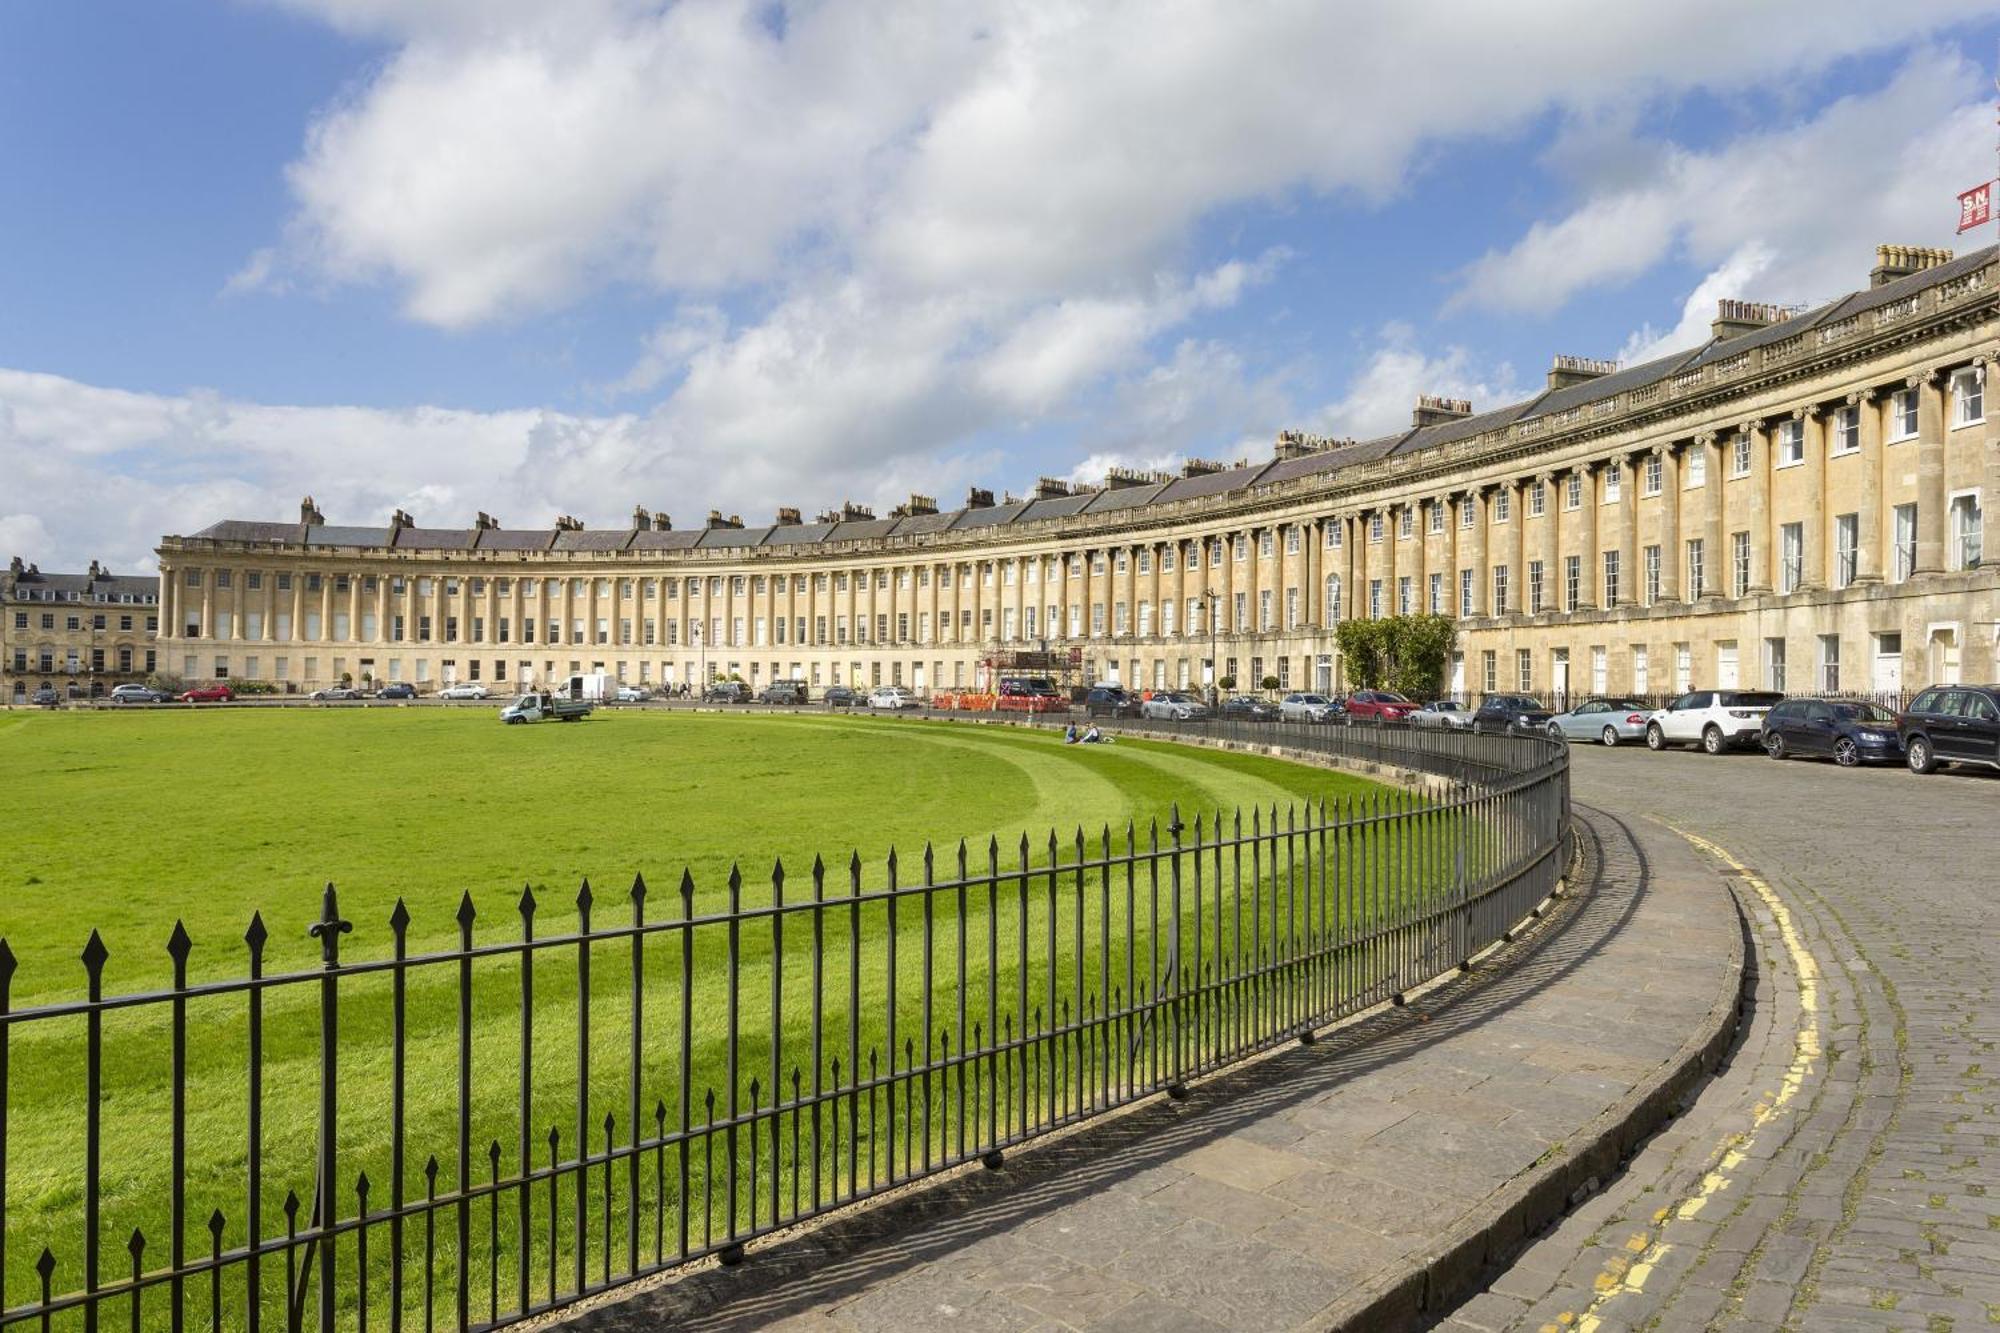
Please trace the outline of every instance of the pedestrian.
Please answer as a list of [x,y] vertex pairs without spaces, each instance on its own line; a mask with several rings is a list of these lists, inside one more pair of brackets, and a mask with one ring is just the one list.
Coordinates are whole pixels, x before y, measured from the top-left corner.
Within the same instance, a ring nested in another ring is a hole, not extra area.
[[1078,732],[1074,721],[1071,721],[1066,728],[1064,736],[1064,744],[1076,744],[1079,740]]

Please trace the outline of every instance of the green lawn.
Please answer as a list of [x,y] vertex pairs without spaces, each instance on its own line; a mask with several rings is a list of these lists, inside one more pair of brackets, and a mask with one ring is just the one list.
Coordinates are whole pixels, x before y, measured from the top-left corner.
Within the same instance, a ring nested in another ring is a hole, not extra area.
[[[1264,758],[1142,743],[1066,748],[1055,734],[868,718],[602,712],[584,724],[503,728],[486,708],[0,715],[0,779],[13,801],[0,833],[0,931],[18,959],[14,1008],[80,996],[82,947],[94,926],[109,949],[108,995],[168,983],[167,939],[177,918],[192,938],[195,981],[242,976],[251,912],[268,927],[267,973],[316,966],[319,947],[305,935],[329,880],[355,930],[343,940],[343,962],[388,956],[394,903],[407,904],[411,953],[456,948],[461,894],[477,904],[476,944],[521,938],[517,899],[532,887],[538,937],[575,929],[577,885],[590,879],[597,927],[631,922],[634,874],[649,884],[648,920],[674,920],[683,869],[694,877],[697,913],[723,910],[731,864],[743,867],[746,906],[769,904],[774,861],[787,867],[786,901],[810,898],[813,855],[826,856],[829,897],[845,896],[849,853],[860,852],[866,891],[883,887],[885,852],[899,848],[901,883],[920,882],[927,839],[947,877],[966,838],[975,871],[997,838],[1003,867],[1018,868],[1022,835],[1043,869],[1052,829],[1067,863],[1081,829],[1095,855],[1103,832],[1182,812],[1267,812],[1380,794],[1362,780]],[[648,1133],[656,1103],[677,1123],[683,1085],[701,1124],[708,1090],[726,1104],[726,931],[697,932],[690,1070],[679,1069],[679,935],[646,938],[640,1068],[631,1068],[632,974],[629,942],[594,945],[586,1005],[574,948],[536,956],[530,1089],[536,1165],[546,1165],[551,1127],[568,1159],[582,1118],[601,1153],[605,1115],[622,1143],[635,1072]],[[1144,989],[1167,924],[1142,870],[1128,891],[1123,872],[1008,880],[965,897],[970,1019],[1001,1013],[1014,1031],[1051,1022],[1048,1001],[1096,1013]],[[18,1026],[11,1032],[6,1300],[14,1305],[36,1290],[29,1264],[45,1243],[58,1254],[57,1291],[80,1283],[83,1022],[68,1019]],[[165,1253],[169,1030],[163,1006],[113,1013],[105,1022],[103,1271],[124,1274],[132,1228],[147,1230],[149,1267]],[[206,1254],[210,1210],[223,1211],[225,1246],[243,1243],[248,1019],[243,995],[190,1004],[188,1250]],[[846,908],[827,913],[823,968],[828,1063],[853,1045],[891,1063],[885,1016],[892,995],[901,1018],[895,1044],[924,1059],[925,915],[919,899],[900,905],[895,972],[886,969],[887,909],[877,900],[862,908],[862,974],[849,967]],[[265,993],[264,1211],[269,1235],[287,1189],[311,1195],[319,1019],[314,985]],[[810,1089],[811,923],[793,917],[778,949],[765,919],[742,930],[738,1098],[748,1112],[750,1078],[770,1103],[772,973],[783,1005],[776,1065]],[[388,1200],[389,988],[384,974],[341,986],[341,1213],[352,1214],[355,1172],[370,1173],[373,1208]],[[439,1155],[441,1193],[455,1182],[458,1022],[455,964],[410,974],[407,1191],[422,1195],[424,1158]],[[473,1181],[488,1178],[487,1143],[499,1144],[502,1176],[518,1169],[521,974],[511,955],[478,964],[471,1017]],[[1207,863],[1200,968],[1247,955],[1289,918],[1303,866],[1251,868],[1247,857],[1223,900]],[[1380,917],[1356,873],[1368,856],[1413,867],[1430,885],[1444,882],[1457,829],[1442,818],[1393,845],[1345,847],[1344,911]],[[958,899],[946,892],[931,903],[932,1053],[956,1038]],[[843,1159],[858,1128],[862,1182],[902,1147],[862,1125],[805,1148],[805,1169]],[[487,1256],[483,1207],[472,1236],[478,1293],[492,1271],[512,1296],[516,1222],[511,1195],[497,1226],[500,1260]],[[546,1282],[546,1196],[536,1187],[536,1300]],[[612,1250],[622,1266],[629,1204],[619,1164]],[[440,1281],[448,1292],[457,1241],[449,1221],[439,1229]],[[639,1200],[647,1256],[656,1204],[649,1158]],[[372,1309],[385,1307],[381,1234],[371,1239]],[[591,1078],[579,1080],[578,1023],[588,1010]],[[555,1245],[567,1287],[575,1252],[567,1220]],[[601,1205],[593,1201],[590,1268],[598,1275]],[[676,1232],[673,1168],[668,1168],[667,1246]],[[844,1004],[851,978],[862,1000],[851,1027]],[[1191,859],[1182,930],[1195,921]],[[225,1283],[231,1304],[243,1302],[241,1268]],[[282,1262],[269,1261],[265,1289],[283,1285]],[[782,1172],[792,1166],[787,1128],[777,1146]],[[1031,1072],[1037,1102],[1053,1081]],[[950,1125],[917,1131],[940,1143]],[[727,1227],[720,1201],[705,1220]]]

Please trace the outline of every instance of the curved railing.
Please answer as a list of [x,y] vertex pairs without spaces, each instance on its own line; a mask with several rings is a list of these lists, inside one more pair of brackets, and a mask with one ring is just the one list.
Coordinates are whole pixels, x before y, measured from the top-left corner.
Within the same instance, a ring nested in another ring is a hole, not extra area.
[[[1213,723],[1148,728],[1417,770],[1444,780],[1357,798],[1227,813],[1175,810],[1148,825],[923,851],[922,857],[775,873],[703,897],[685,873],[662,914],[642,878],[622,898],[619,924],[596,923],[586,883],[575,931],[537,937],[531,893],[510,940],[476,941],[471,897],[459,909],[460,948],[411,956],[401,906],[384,926],[350,926],[329,887],[318,927],[322,968],[265,977],[261,922],[247,934],[248,976],[230,982],[189,982],[185,933],[169,941],[175,984],[159,993],[103,997],[103,945],[84,951],[87,999],[11,1009],[12,956],[0,941],[0,1255],[1,1324],[108,1320],[179,1327],[187,1317],[231,1325],[505,1324],[709,1255],[735,1263],[753,1238],[972,1161],[997,1166],[1009,1149],[1137,1100],[1167,1094],[1258,1051],[1302,1037],[1454,969],[1497,941],[1559,887],[1569,816],[1567,751],[1548,739],[1380,728]],[[50,1106],[7,1101],[10,1087],[48,1087],[51,1065],[77,1069],[55,1110],[74,1118],[76,1160],[59,1168],[76,1208],[7,1212],[8,1134]],[[154,1142],[172,1144],[163,1197],[136,1198],[121,1165],[133,1142],[106,1145],[106,1100],[121,1095],[119,1051],[141,1040],[170,1070]],[[241,1067],[189,1043],[244,1040]],[[269,1048],[290,1048],[295,1062],[272,1067]]]

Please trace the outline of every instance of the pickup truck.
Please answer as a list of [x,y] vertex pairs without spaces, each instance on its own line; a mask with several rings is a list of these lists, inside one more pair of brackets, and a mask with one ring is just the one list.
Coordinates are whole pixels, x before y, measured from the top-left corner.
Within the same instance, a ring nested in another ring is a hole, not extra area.
[[521,695],[501,711],[501,720],[508,724],[524,723],[552,719],[565,722],[581,720],[589,715],[593,706],[589,701],[568,699],[546,692],[529,692]]

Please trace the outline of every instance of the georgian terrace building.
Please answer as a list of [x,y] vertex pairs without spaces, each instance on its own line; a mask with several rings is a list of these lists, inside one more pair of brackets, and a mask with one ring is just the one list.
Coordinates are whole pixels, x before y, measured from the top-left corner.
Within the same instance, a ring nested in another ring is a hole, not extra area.
[[0,582],[0,702],[23,704],[39,689],[51,688],[64,698],[100,697],[120,683],[143,681],[155,668],[159,610],[157,578],[115,575],[94,561],[86,574],[46,573],[14,556]]
[[737,673],[747,680],[978,688],[995,649],[1079,649],[1086,676],[1142,687],[1199,685],[1217,675],[1325,690],[1341,683],[1333,627],[1343,617],[1443,611],[1460,624],[1454,692],[1665,692],[1698,686],[1765,685],[1792,690],[1891,691],[1928,681],[2000,677],[2000,576],[1980,559],[2000,491],[2000,417],[1988,424],[1983,381],[2000,346],[1994,249],[1968,254],[1884,245],[1867,288],[1810,311],[1723,301],[1706,344],[1632,367],[1558,356],[1538,396],[1480,413],[1463,401],[1421,398],[1409,430],[1367,442],[1281,434],[1271,460],[1223,466],[1191,460],[1178,476],[1114,472],[1100,489],[1043,481],[1027,499],[975,492],[954,512],[918,496],[883,519],[854,504],[807,523],[795,509],[758,528],[712,513],[705,526],[682,530],[640,508],[625,529],[508,529],[482,513],[472,528],[425,528],[400,512],[384,527],[329,526],[309,499],[295,523],[228,521],[161,542],[163,666],[188,678],[255,677],[301,688],[337,681],[488,682],[501,689],[587,669],[657,686]]

